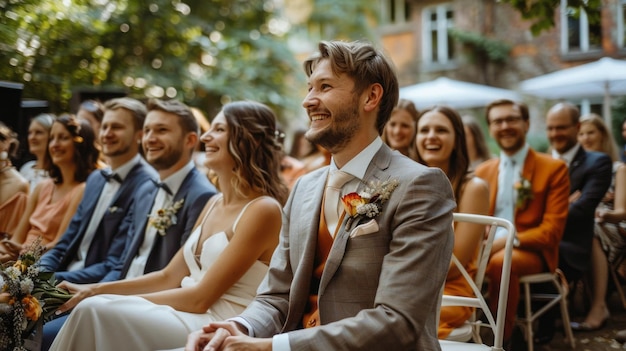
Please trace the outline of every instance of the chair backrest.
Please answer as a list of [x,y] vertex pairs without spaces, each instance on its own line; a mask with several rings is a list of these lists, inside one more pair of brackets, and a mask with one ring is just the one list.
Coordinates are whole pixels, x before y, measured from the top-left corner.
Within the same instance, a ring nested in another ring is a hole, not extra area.
[[[470,322],[474,324],[473,329],[475,342],[482,342],[477,334],[480,327],[489,327],[494,335],[494,347],[501,347],[503,342],[504,324],[508,294],[512,249],[515,236],[515,228],[510,221],[495,217],[482,215],[459,213],[454,213],[454,222],[463,222],[486,225],[489,229],[479,249],[476,265],[476,275],[472,278],[456,257],[452,256],[452,260],[473,291],[475,297],[463,297],[446,295],[442,296],[442,306],[466,306],[481,309],[487,321],[486,323],[475,320]],[[497,319],[490,310],[481,290],[496,233],[498,227],[505,228],[507,240],[505,247],[504,260],[500,285],[500,296],[498,296],[498,308],[496,312]]]

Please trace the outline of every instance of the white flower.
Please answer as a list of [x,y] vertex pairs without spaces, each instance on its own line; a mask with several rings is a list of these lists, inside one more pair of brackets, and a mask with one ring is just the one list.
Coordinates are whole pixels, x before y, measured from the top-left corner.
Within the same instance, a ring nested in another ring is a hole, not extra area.
[[34,285],[33,281],[29,278],[24,278],[20,283],[20,289],[23,294],[30,294],[32,291],[34,287]]

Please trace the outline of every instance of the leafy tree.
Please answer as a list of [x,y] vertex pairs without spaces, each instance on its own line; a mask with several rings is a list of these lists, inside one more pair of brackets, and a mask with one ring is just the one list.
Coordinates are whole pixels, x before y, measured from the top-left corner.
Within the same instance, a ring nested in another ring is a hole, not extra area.
[[[555,17],[556,9],[560,6],[561,0],[498,0],[501,2],[508,3],[521,13],[522,18],[532,20],[531,30],[534,35],[538,35],[544,30],[554,27],[555,23]],[[568,6],[575,8],[590,9],[598,9],[602,4],[602,0],[568,0]],[[599,18],[590,18],[590,22],[599,21]],[[593,11],[588,11],[588,13],[593,13]]]
[[177,97],[192,105],[214,112],[230,99],[253,99],[278,107],[291,106],[290,88],[284,81],[299,78],[290,76],[297,64],[287,46],[284,34],[287,27],[278,17],[272,0],[115,0],[72,0],[56,1],[12,0],[0,2],[0,57],[0,74],[4,79],[24,83],[24,96],[48,100],[56,112],[68,109],[72,90],[79,87],[123,88],[132,96]]

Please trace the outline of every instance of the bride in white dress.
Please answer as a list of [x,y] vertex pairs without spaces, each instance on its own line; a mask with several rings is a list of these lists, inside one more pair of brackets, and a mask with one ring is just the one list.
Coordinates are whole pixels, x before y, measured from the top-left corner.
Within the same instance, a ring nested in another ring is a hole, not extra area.
[[80,285],[64,282],[59,284],[76,294],[59,311],[63,312],[78,304],[54,341],[50,350],[152,350],[174,348],[184,344],[189,333],[212,321],[223,320],[238,315],[253,300],[257,288],[267,271],[270,258],[277,244],[282,220],[281,206],[287,198],[287,188],[279,178],[280,146],[275,139],[276,121],[273,112],[264,105],[252,102],[235,102],[226,105],[214,119],[210,129],[201,138],[206,150],[206,164],[217,176],[220,193],[208,202],[199,218],[196,228],[185,244],[163,270],[132,279],[114,282]]

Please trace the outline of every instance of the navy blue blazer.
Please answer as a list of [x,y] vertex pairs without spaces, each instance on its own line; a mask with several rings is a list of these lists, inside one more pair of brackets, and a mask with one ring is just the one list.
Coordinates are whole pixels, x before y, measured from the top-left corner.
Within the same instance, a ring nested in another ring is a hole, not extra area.
[[[570,182],[570,194],[580,190],[581,195],[577,201],[570,203],[566,226],[559,247],[559,265],[567,275],[573,269],[579,272],[586,272],[589,268],[592,242],[593,238],[595,210],[600,201],[604,196],[610,185],[612,176],[612,161],[606,154],[597,152],[587,152],[581,146],[569,166]],[[571,280],[578,277],[566,277]]]
[[151,178],[157,176],[156,171],[142,158],[141,161],[133,167],[126,177],[112,200],[111,204],[104,214],[99,223],[85,258],[85,268],[73,271],[67,271],[68,266],[76,259],[78,251],[106,181],[99,171],[94,172],[87,178],[84,195],[66,231],[56,245],[41,257],[41,266],[43,270],[55,272],[56,279],[60,281],[65,280],[76,283],[91,283],[100,281],[112,269],[117,266],[125,245],[126,233],[129,223],[125,218],[134,200],[133,194],[137,188]]
[[[188,174],[182,183],[178,191],[174,196],[174,202],[184,199],[183,206],[176,214],[177,218],[177,223],[170,226],[164,236],[156,235],[153,245],[145,266],[144,273],[160,270],[165,267],[190,235],[197,219],[210,197],[216,193],[216,189],[208,180],[206,176],[194,168]],[[136,199],[131,210],[132,222],[126,236],[126,246],[120,262],[102,281],[110,281],[125,278],[131,263],[138,253],[143,242],[150,212],[159,188],[151,181],[147,181],[139,188],[135,194]]]

